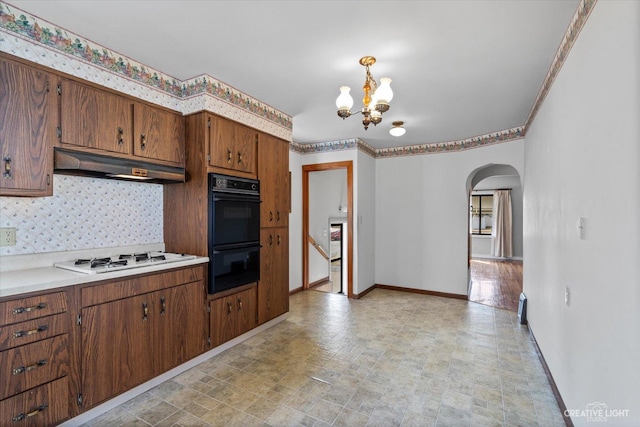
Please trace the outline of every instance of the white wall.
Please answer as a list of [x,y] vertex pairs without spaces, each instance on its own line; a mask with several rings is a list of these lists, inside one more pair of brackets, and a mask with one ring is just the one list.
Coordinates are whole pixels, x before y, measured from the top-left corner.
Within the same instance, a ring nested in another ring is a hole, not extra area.
[[[334,169],[336,170],[316,171],[309,174],[309,233],[328,255],[330,251],[329,226],[329,218],[346,217],[346,212],[340,212],[339,207],[347,207],[347,178],[346,169]],[[330,264],[316,249],[309,245],[309,282],[312,283],[329,277],[330,271]]]
[[354,286],[354,294],[360,294],[375,284],[375,260],[376,250],[375,246],[376,226],[375,194],[376,184],[376,178],[375,174],[377,161],[370,156],[362,152],[358,152],[358,162],[357,175],[358,189],[357,196],[358,215],[353,218],[357,225],[358,234],[356,235],[358,248],[357,257],[354,263],[354,269],[357,269],[357,286]]
[[512,165],[522,177],[524,164],[524,140],[517,140],[500,144],[460,152],[377,159],[375,166],[375,230],[375,282],[380,284],[466,295],[467,291],[468,210],[467,179],[476,168],[495,163]]
[[[585,410],[588,403],[599,402],[606,404],[610,410],[631,410],[628,418],[608,417],[609,424],[640,425],[640,231],[638,227],[640,204],[640,1],[599,1],[591,14],[526,136],[524,194],[524,290],[528,297],[529,322],[568,409]],[[577,233],[578,217],[586,218],[585,240],[581,240]],[[575,425],[589,425],[585,417],[573,417]],[[564,304],[565,286],[570,290],[569,306]]]

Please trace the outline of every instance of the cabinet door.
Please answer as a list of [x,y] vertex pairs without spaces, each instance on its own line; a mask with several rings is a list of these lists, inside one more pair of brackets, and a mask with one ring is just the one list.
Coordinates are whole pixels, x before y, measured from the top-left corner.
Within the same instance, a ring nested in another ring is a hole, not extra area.
[[61,142],[68,144],[126,154],[131,154],[133,133],[132,126],[132,102],[122,97],[69,80],[63,80],[61,84]]
[[151,159],[167,161],[184,167],[185,159],[185,125],[184,116],[144,104],[134,103],[134,140],[133,151],[135,155]]
[[266,134],[259,134],[258,151],[258,178],[260,179],[262,204],[261,205],[261,227],[269,227],[286,226],[288,222],[289,207],[288,146],[287,142]]
[[152,314],[150,308],[150,293],[93,306],[82,309],[82,390],[85,410],[118,394],[126,391],[153,377],[152,361],[155,354],[152,346]]
[[273,259],[275,264],[272,268],[273,273],[272,290],[271,288],[272,298],[271,297],[272,305],[271,313],[274,318],[289,311],[289,276],[288,272],[289,260],[288,227],[279,227],[274,230],[275,252]]
[[53,148],[57,141],[57,127],[59,122],[56,89],[58,78],[45,72],[0,58],[0,159],[1,163],[0,178],[0,196],[52,196],[53,158]]
[[235,161],[233,141],[234,137],[234,123],[228,120],[223,119],[209,114],[207,123],[209,134],[209,166],[217,167],[231,170],[235,170]]
[[210,334],[212,347],[216,347],[228,341],[236,336],[238,328],[237,323],[237,319],[233,302],[233,296],[229,297],[223,297],[209,302],[211,311],[210,316]]
[[234,131],[234,137],[233,144],[235,159],[235,169],[241,171],[256,174],[256,144],[257,132],[250,128],[236,124]]
[[202,353],[206,350],[208,331],[204,281],[198,281],[153,293],[152,315],[157,325],[157,334],[154,339],[155,357],[155,374],[158,375],[181,364]]
[[262,324],[288,311],[289,303],[288,262],[288,229],[285,227],[267,228],[261,230],[261,273],[260,280],[258,284],[258,323]]
[[238,336],[256,327],[256,321],[257,311],[256,313],[257,295],[256,288],[255,286],[250,289],[248,289],[233,296],[236,304],[236,311],[238,326]]

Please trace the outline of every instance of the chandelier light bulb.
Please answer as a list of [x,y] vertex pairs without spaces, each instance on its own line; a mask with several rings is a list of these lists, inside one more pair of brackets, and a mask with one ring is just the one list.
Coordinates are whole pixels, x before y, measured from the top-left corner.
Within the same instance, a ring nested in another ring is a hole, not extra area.
[[340,94],[336,101],[336,105],[339,110],[349,110],[349,112],[352,107],[354,102],[350,94],[350,86],[340,86]]
[[375,94],[376,104],[389,104],[393,97],[393,92],[390,86],[392,80],[387,77],[380,79],[380,86],[376,89]]

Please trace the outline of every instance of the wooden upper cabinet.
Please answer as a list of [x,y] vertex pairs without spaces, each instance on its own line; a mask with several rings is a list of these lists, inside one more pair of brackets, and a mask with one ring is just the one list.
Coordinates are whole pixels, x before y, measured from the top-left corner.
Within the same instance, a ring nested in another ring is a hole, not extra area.
[[69,80],[64,79],[61,84],[61,143],[125,154],[132,154],[133,125],[132,120],[132,102],[123,97]]
[[53,158],[53,148],[57,142],[57,127],[59,122],[56,87],[58,83],[57,76],[0,57],[0,196],[52,196]]
[[137,156],[170,162],[182,166],[185,162],[185,120],[182,115],[139,103],[135,103],[133,116],[134,138],[133,153]]
[[226,119],[212,115],[208,115],[207,120],[207,124],[209,131],[209,166],[235,171],[245,172],[250,174],[255,175],[256,171],[256,148],[257,132],[250,128]]
[[288,218],[290,207],[289,160],[289,146],[288,142],[260,132],[258,146],[258,176],[261,186],[261,227],[279,227],[288,225]]

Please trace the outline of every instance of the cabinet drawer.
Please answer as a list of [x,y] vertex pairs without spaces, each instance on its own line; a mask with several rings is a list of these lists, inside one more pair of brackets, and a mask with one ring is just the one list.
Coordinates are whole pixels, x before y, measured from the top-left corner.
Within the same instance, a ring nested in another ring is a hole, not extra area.
[[0,325],[5,325],[42,317],[67,311],[67,296],[65,292],[49,294],[13,300],[0,303]]
[[69,392],[67,377],[65,377],[41,386],[2,401],[0,401],[0,426],[30,427],[49,426],[58,424],[69,418],[69,400],[68,396]]
[[59,377],[66,376],[69,372],[68,338],[66,334],[49,339],[11,349],[0,353],[0,375],[3,379],[0,383],[0,400],[48,382]]
[[0,351],[30,343],[65,333],[68,331],[69,314],[63,313],[42,318],[0,327]]
[[144,276],[123,280],[100,284],[83,288],[81,292],[82,306],[86,307],[107,302],[139,295],[162,289],[170,288],[174,286],[203,280],[204,274],[204,266],[197,266]]

